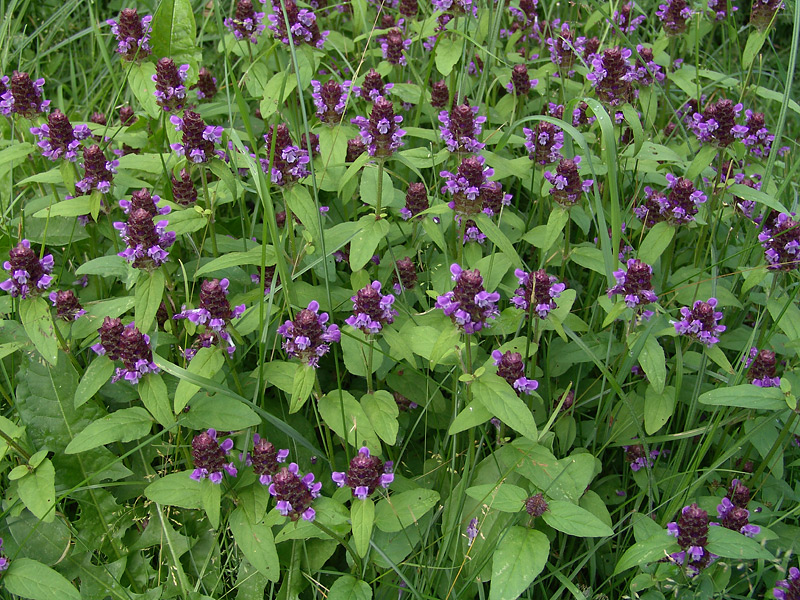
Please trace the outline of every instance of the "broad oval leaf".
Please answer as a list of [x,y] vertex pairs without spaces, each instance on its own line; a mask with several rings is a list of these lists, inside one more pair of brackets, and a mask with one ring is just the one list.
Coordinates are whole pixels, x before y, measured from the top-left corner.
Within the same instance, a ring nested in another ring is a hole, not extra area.
[[613,530],[594,515],[585,509],[579,506],[566,501],[553,500],[548,503],[548,509],[542,516],[545,522],[553,528],[566,534],[581,537],[605,537],[613,535]]
[[510,528],[507,534],[502,538],[494,552],[492,560],[492,577],[489,600],[515,600],[523,593],[544,568],[548,558],[550,550],[549,540],[542,532],[525,527],[514,526]]
[[153,422],[152,417],[143,407],[133,407],[119,410],[92,423],[83,430],[69,443],[65,450],[66,454],[75,454],[96,448],[116,441],[127,442],[139,439],[150,432]]
[[47,566],[35,560],[28,558],[18,558],[10,562],[10,566],[3,576],[2,582],[6,590],[11,594],[32,600],[80,600],[81,596],[78,591],[64,576]]

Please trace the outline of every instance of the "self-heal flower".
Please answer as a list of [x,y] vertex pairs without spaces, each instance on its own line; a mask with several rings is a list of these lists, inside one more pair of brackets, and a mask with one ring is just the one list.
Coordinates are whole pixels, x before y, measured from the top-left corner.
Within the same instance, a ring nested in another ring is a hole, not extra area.
[[118,357],[123,363],[123,367],[116,369],[111,381],[114,382],[123,379],[134,385],[138,383],[141,377],[149,373],[156,373],[160,371],[159,367],[153,362],[149,336],[139,331],[132,322],[123,328],[116,342]]
[[380,97],[385,97],[393,87],[392,83],[385,84],[381,75],[374,69],[370,69],[370,71],[366,74],[362,86],[353,86],[353,92],[355,96],[360,98],[369,102],[373,102]]
[[165,57],[159,60],[156,65],[156,72],[152,77],[156,89],[154,93],[157,102],[165,112],[172,112],[180,110],[184,107],[186,95],[186,87],[184,83],[186,80],[189,68],[188,63],[177,67],[172,59]]
[[765,158],[769,156],[775,136],[769,132],[765,125],[765,117],[764,113],[758,113],[748,109],[745,111],[746,121],[744,126],[747,128],[747,132],[742,139],[743,143],[754,156],[761,158]]
[[171,144],[170,147],[180,156],[186,156],[192,163],[205,163],[211,160],[215,154],[214,145],[222,142],[223,127],[207,125],[199,114],[190,110],[186,110],[182,118],[172,114],[170,121],[175,127],[176,131],[182,132],[182,142]]
[[312,98],[317,109],[316,114],[321,121],[329,125],[336,125],[340,123],[345,110],[351,85],[351,81],[346,81],[340,84],[333,80],[330,80],[324,84],[320,84],[318,80],[311,80],[312,90]]
[[[275,38],[287,46],[290,45],[289,36],[291,33],[293,46],[308,44],[322,50],[329,31],[320,32],[315,13],[305,8],[300,9],[293,0],[272,0],[273,13],[268,16],[270,23],[269,29],[274,33]],[[284,17],[284,8],[286,13]]]
[[659,449],[654,449],[647,453],[641,444],[635,444],[622,446],[625,453],[625,459],[629,464],[632,471],[636,472],[644,468],[651,468],[655,459],[662,453]]
[[337,325],[333,324],[327,325],[329,318],[328,313],[318,314],[319,308],[319,302],[311,301],[307,308],[298,312],[294,320],[288,320],[276,330],[284,339],[283,348],[291,358],[299,358],[303,363],[316,368],[320,357],[325,355],[330,349],[330,344],[340,342],[341,334]]
[[777,12],[785,8],[785,3],[781,0],[753,0],[751,10],[750,23],[758,29],[762,31],[767,29],[774,19]]
[[135,8],[126,8],[119,13],[118,21],[111,19],[107,20],[106,24],[110,25],[112,32],[117,38],[117,51],[125,61],[141,61],[151,55],[151,49],[149,45],[152,16],[147,16],[140,18]]
[[50,100],[42,100],[42,92],[45,81],[41,78],[32,81],[28,73],[15,71],[10,79],[6,75],[2,79],[2,85],[5,89],[0,96],[0,113],[7,117],[13,114],[29,118],[37,114],[45,112],[50,104]]
[[353,303],[353,314],[344,321],[352,327],[360,330],[368,335],[380,332],[384,325],[392,323],[398,312],[392,308],[395,298],[392,294],[381,295],[381,282],[373,281],[371,285],[361,289],[351,299]]
[[542,493],[538,493],[526,499],[524,505],[526,511],[531,517],[535,518],[544,514],[548,509],[548,505]]
[[407,133],[398,127],[403,120],[403,116],[395,115],[392,102],[382,97],[378,97],[374,102],[369,119],[359,116],[350,121],[360,128],[360,134],[369,154],[373,157],[384,158],[390,156],[403,145],[402,137]]
[[417,272],[414,263],[410,257],[406,257],[395,262],[395,272],[393,278],[393,288],[396,294],[400,294],[405,290],[409,290],[415,287],[417,280]]
[[271,182],[280,186],[289,186],[310,174],[308,167],[310,160],[307,150],[292,143],[288,127],[285,123],[274,126],[270,126],[264,138],[267,143],[263,153],[268,157],[261,160],[262,170],[270,175]]
[[657,302],[658,298],[652,289],[652,267],[636,259],[629,259],[625,269],[616,270],[613,274],[618,284],[608,290],[609,298],[615,295],[622,295],[627,307],[635,309],[640,308],[645,304]]
[[297,463],[290,463],[289,467],[284,467],[272,477],[272,482],[269,486],[269,493],[276,498],[276,507],[281,515],[288,516],[293,522],[302,518],[307,521],[314,521],[316,514],[315,510],[310,507],[314,499],[320,495],[321,482],[314,482],[314,473],[309,473],[301,477]]
[[228,279],[213,279],[204,281],[201,285],[199,297],[199,306],[195,309],[182,308],[181,312],[175,315],[174,319],[187,319],[196,325],[202,325],[214,333],[214,342],[221,341],[225,343],[228,353],[232,354],[235,350],[235,346],[228,331],[227,327],[233,319],[239,318],[244,312],[245,308],[244,303],[232,308],[227,298],[229,283]]
[[652,48],[643,47],[640,43],[637,47],[638,55],[635,66],[638,84],[644,86],[649,86],[656,82],[661,83],[667,78],[663,68],[654,61],[654,56]]
[[792,567],[789,569],[787,579],[777,581],[773,590],[773,594],[776,600],[800,600],[800,570],[796,567]]
[[357,455],[350,461],[348,472],[332,472],[332,480],[340,487],[349,486],[353,491],[353,496],[361,500],[367,499],[379,487],[387,488],[394,479],[394,475],[391,471],[392,463],[388,462],[384,463],[380,458],[371,455],[368,447],[361,447]]
[[586,76],[593,86],[598,97],[602,101],[611,106],[618,106],[631,101],[638,95],[632,84],[638,79],[635,69],[630,59],[632,52],[629,48],[614,47],[604,50],[601,55],[595,55],[590,61],[592,70]]
[[197,191],[191,177],[191,172],[184,168],[179,172],[180,179],[176,178],[174,174],[170,174],[173,201],[183,206],[188,206],[196,203],[198,195]]
[[167,232],[166,227],[170,224],[165,220],[161,220],[156,223],[153,222],[153,216],[145,208],[138,208],[130,211],[127,222],[114,222],[113,227],[119,231],[128,248],[118,253],[136,268],[147,270],[154,270],[166,261],[169,255],[168,249],[174,242],[176,238],[175,232]]
[[[708,0],[707,5],[708,9],[714,13],[714,17],[716,21],[723,21],[728,15],[728,0]],[[738,11],[738,5],[731,3],[731,13]]]
[[441,123],[440,135],[448,150],[452,152],[474,153],[484,148],[485,144],[478,141],[482,129],[482,125],[486,120],[486,116],[477,116],[479,110],[477,106],[470,106],[467,102],[453,106],[449,112],[445,110],[441,111],[438,117]]
[[449,103],[449,90],[445,80],[440,80],[435,82],[431,86],[431,96],[430,105],[436,108],[443,108]]
[[438,297],[436,304],[436,308],[442,309],[445,315],[451,318],[452,322],[467,334],[474,334],[484,328],[490,320],[496,318],[499,314],[496,304],[500,298],[499,292],[488,293],[483,286],[483,279],[478,270],[464,270],[457,264],[452,264],[450,269],[455,286],[453,291],[448,292]]
[[523,131],[525,138],[525,146],[529,153],[529,158],[537,164],[542,165],[546,165],[559,161],[561,157],[560,151],[563,146],[564,136],[563,132],[560,128],[553,124],[545,121],[541,121],[532,128],[523,127]]
[[431,0],[434,8],[436,10],[448,13],[456,16],[470,14],[477,17],[477,4],[472,2],[474,0]]
[[736,140],[744,137],[749,131],[746,126],[735,123],[743,107],[741,103],[734,104],[732,100],[723,99],[713,103],[708,104],[702,113],[696,112],[692,115],[692,120],[687,124],[701,142],[724,148],[728,146]]
[[719,521],[719,525],[737,532],[748,537],[753,537],[760,532],[760,527],[749,523],[750,512],[744,507],[735,506],[729,498],[725,497],[717,507]]
[[120,358],[120,342],[122,333],[124,330],[124,326],[119,318],[113,318],[106,316],[100,328],[98,329],[99,341],[90,348],[98,355],[101,356],[107,355],[111,360],[116,360]]
[[411,19],[417,16],[419,8],[417,0],[400,0],[398,5],[398,9],[400,13],[407,18]]
[[481,195],[482,201],[482,211],[490,217],[499,214],[504,206],[510,206],[512,195],[504,193],[500,182],[496,181],[489,181],[483,186]]
[[749,382],[758,387],[780,387],[780,377],[776,376],[776,357],[775,352],[765,349],[759,351],[756,347],[752,347],[749,352],[749,355],[743,358],[749,370],[746,375]]
[[234,445],[233,439],[227,438],[221,444],[217,439],[217,432],[213,428],[192,438],[192,457],[195,468],[189,477],[197,481],[207,478],[214,484],[220,484],[226,471],[231,477],[237,477],[238,471],[234,464],[226,459]]
[[538,80],[534,79],[532,81],[529,76],[527,66],[524,64],[517,64],[512,69],[511,79],[506,86],[507,91],[518,96],[527,96],[530,90],[538,84]]
[[54,291],[49,294],[49,298],[56,310],[56,316],[61,319],[68,322],[74,321],[86,313],[77,297],[72,290],[64,290],[60,291]]
[[800,224],[788,214],[782,213],[770,222],[765,223],[763,231],[759,234],[758,238],[765,251],[765,256],[769,270],[782,270],[789,271],[800,267]]
[[2,538],[0,538],[0,573],[8,569],[10,562],[7,557],[2,554],[2,550],[3,542]]
[[425,210],[429,208],[429,203],[426,188],[424,183],[411,183],[407,189],[407,193],[405,198],[406,202],[405,206],[400,210],[401,217],[405,220],[409,220]]
[[29,240],[23,238],[17,245],[9,251],[9,260],[4,262],[3,267],[11,276],[0,284],[0,289],[6,291],[13,297],[19,297],[23,299],[35,296],[49,287],[53,279],[51,274],[54,264],[54,260],[52,254],[46,254],[40,259],[32,249]]
[[634,17],[632,14],[635,7],[635,2],[627,2],[614,12],[613,19],[616,24],[622,33],[627,34],[631,34],[646,20],[646,16],[644,14],[640,14]]
[[258,41],[258,38],[267,26],[263,22],[265,14],[262,12],[256,12],[251,0],[237,0],[235,15],[233,18],[226,18],[223,23],[234,35],[239,40],[248,40],[255,45]]
[[494,350],[491,354],[495,366],[497,366],[497,375],[506,380],[514,389],[519,394],[530,394],[538,388],[538,381],[529,379],[524,376],[525,370],[525,365],[520,353],[508,351],[502,354],[499,350]]
[[682,177],[677,177],[667,172],[666,177],[669,192],[665,194],[648,186],[645,187],[645,201],[634,209],[634,212],[649,228],[662,221],[675,225],[685,224],[695,220],[699,205],[706,202],[707,198],[704,193],[696,189],[692,181]]
[[494,174],[494,170],[485,166],[485,159],[481,156],[466,156],[461,162],[456,173],[445,171],[440,172],[440,176],[446,181],[441,189],[442,193],[452,196],[448,206],[455,211],[457,221],[479,213],[483,210],[484,196],[490,189],[494,191],[494,187],[487,179]]
[[406,65],[407,63],[405,54],[411,46],[412,40],[405,38],[401,29],[396,27],[391,29],[383,38],[380,45],[383,57],[389,63],[395,65]]
[[166,215],[170,213],[171,209],[168,205],[158,206],[162,199],[157,195],[151,195],[150,191],[144,188],[133,192],[130,200],[123,199],[119,201],[119,205],[125,214],[130,214],[131,210],[143,209],[149,213],[152,218],[158,215]]
[[211,100],[217,94],[217,80],[209,69],[203,67],[199,70],[197,82],[189,89],[195,89],[198,100]]
[[555,301],[566,288],[565,283],[559,283],[557,277],[548,275],[544,269],[529,273],[517,268],[515,274],[521,287],[515,291],[515,295],[510,302],[530,315],[529,311],[535,312],[540,319],[546,319],[551,310],[558,308]]
[[583,54],[585,43],[585,37],[580,36],[576,38],[568,23],[564,21],[559,28],[553,29],[553,35],[547,38],[546,42],[549,49],[550,57],[551,61],[558,67],[560,74],[570,77],[575,73],[572,69],[579,56]]
[[281,467],[281,463],[285,462],[289,455],[289,449],[276,449],[272,443],[256,434],[254,434],[253,439],[254,446],[248,460],[254,471],[259,477],[259,482],[263,485],[270,485],[272,482],[272,477],[280,471]]
[[103,151],[99,145],[95,144],[83,150],[83,160],[84,178],[75,183],[75,187],[81,192],[86,195],[90,194],[93,189],[105,194],[110,191],[119,161],[115,159],[108,161]]
[[692,16],[693,12],[691,8],[685,0],[667,0],[666,4],[660,4],[656,14],[661,21],[664,30],[668,36],[674,36],[679,35],[685,32],[687,28],[687,22]]
[[699,508],[698,504],[694,503],[683,508],[680,516],[676,522],[672,522],[667,525],[667,530],[670,535],[677,538],[681,551],[671,554],[670,559],[674,562],[684,567],[690,577],[694,577],[703,569],[712,563],[717,557],[706,549],[709,521],[707,512]]
[[72,126],[67,116],[57,109],[48,115],[47,123],[37,127],[31,127],[30,132],[39,138],[38,146],[43,150],[42,155],[54,162],[61,157],[71,162],[75,162],[77,158],[77,150],[80,146],[80,140],[90,137],[91,133],[87,125]]
[[730,500],[733,505],[737,507],[746,508],[751,498],[751,490],[737,478],[732,479],[727,491],[725,497]]
[[550,194],[555,201],[562,206],[567,207],[575,205],[580,199],[583,193],[590,190],[594,182],[592,179],[583,180],[580,175],[578,169],[581,159],[580,155],[570,159],[561,159],[557,167],[555,172],[545,171],[544,178],[553,186],[550,190]]

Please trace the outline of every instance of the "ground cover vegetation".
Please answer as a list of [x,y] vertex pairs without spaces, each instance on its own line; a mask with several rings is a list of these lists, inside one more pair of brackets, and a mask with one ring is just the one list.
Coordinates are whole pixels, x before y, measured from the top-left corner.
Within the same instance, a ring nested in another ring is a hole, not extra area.
[[0,23],[0,256],[0,406],[0,597],[34,599],[292,599],[737,598],[800,599],[798,503],[800,353],[798,174],[800,10],[790,0],[593,2],[438,0],[325,0],[105,2],[3,0]]

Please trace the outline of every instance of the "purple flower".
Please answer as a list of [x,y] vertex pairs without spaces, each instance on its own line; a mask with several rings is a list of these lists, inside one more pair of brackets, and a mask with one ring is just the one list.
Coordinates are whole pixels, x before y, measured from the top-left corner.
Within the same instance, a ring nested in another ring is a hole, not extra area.
[[347,145],[347,151],[345,161],[347,163],[352,163],[367,150],[366,145],[361,137],[348,140]]
[[99,356],[107,355],[112,360],[116,360],[120,358],[120,343],[121,335],[124,329],[120,319],[106,316],[101,326],[98,330],[99,338],[99,342],[90,347]]
[[228,279],[213,279],[204,281],[201,285],[199,297],[200,301],[197,309],[188,309],[184,306],[181,311],[172,318],[177,319],[187,319],[196,325],[203,325],[214,334],[213,342],[222,342],[226,344],[228,353],[232,354],[236,349],[227,328],[232,319],[240,318],[245,309],[244,303],[232,308],[227,298],[229,283]]
[[431,0],[434,9],[443,12],[449,13],[455,16],[469,14],[477,17],[477,4],[472,2],[474,0]]
[[800,267],[800,223],[796,222],[789,214],[782,213],[773,219],[768,219],[758,238],[765,250],[765,256],[769,270],[782,270],[789,271]]
[[753,0],[751,10],[750,23],[758,29],[763,31],[769,27],[775,17],[776,13],[785,8],[785,3],[781,0]]
[[6,291],[13,297],[18,297],[25,299],[37,295],[48,288],[52,282],[51,274],[54,264],[54,260],[52,254],[45,254],[41,260],[31,248],[30,242],[26,239],[22,239],[17,246],[9,250],[9,260],[4,262],[3,267],[11,276],[0,284],[0,289]]
[[450,152],[457,152],[472,153],[480,151],[486,145],[478,141],[482,129],[482,125],[486,120],[486,116],[476,116],[479,110],[477,106],[473,107],[466,103],[455,106],[449,111],[444,110],[439,113],[439,121],[441,122],[440,133],[442,139]]
[[[293,0],[272,0],[273,13],[268,16],[270,23],[269,27],[276,39],[289,46],[289,31],[292,36],[292,43],[296,46],[308,44],[322,50],[329,31],[320,32],[316,19],[316,15],[308,9],[300,9]],[[286,14],[284,18],[284,7]]]
[[377,457],[371,455],[368,447],[362,447],[355,457],[351,459],[349,468],[347,472],[332,472],[332,480],[340,487],[349,486],[353,491],[353,496],[361,500],[365,500],[379,487],[387,488],[394,479],[394,475],[391,471],[392,465],[390,461],[385,463]]
[[623,34],[632,34],[646,19],[645,15],[641,14],[632,18],[632,13],[635,6],[635,2],[627,2],[618,10],[614,11],[613,19]]
[[385,324],[391,324],[398,312],[392,308],[395,298],[393,294],[381,295],[381,285],[380,281],[373,281],[371,285],[361,289],[351,299],[353,303],[353,314],[344,321],[352,327],[360,330],[367,335],[379,333]]
[[727,327],[718,324],[723,317],[723,313],[715,310],[717,303],[716,298],[711,298],[706,302],[697,300],[691,309],[683,306],[680,310],[683,319],[674,323],[675,330],[679,334],[695,339],[709,347],[719,342],[717,335],[725,331]]
[[254,434],[253,439],[254,446],[252,451],[248,457],[248,464],[252,466],[255,474],[259,476],[259,482],[263,485],[270,485],[272,482],[272,477],[280,471],[281,467],[281,463],[284,463],[289,455],[289,450],[285,449],[277,450],[272,443],[261,437],[257,434]]
[[693,12],[685,0],[667,0],[667,4],[660,4],[656,14],[661,21],[664,30],[668,36],[674,36],[679,35],[685,32],[687,28],[687,21],[692,17]]
[[276,272],[276,265],[271,265],[273,266],[258,267],[258,273],[251,275],[251,281],[255,284],[260,285],[263,280],[265,287],[264,295],[268,295],[272,292],[273,280],[275,286],[280,285],[280,276]]
[[548,505],[542,493],[538,493],[526,499],[524,506],[527,513],[534,518],[541,516],[548,510]]
[[517,64],[512,69],[511,79],[506,87],[507,91],[518,96],[527,96],[531,89],[538,84],[538,79],[531,80],[528,74],[528,70],[526,64]]
[[204,99],[209,100],[213,99],[217,92],[217,80],[213,75],[210,70],[205,67],[201,67],[198,74],[198,79],[196,83],[189,88],[192,89],[196,89],[197,98],[200,100]]
[[608,290],[608,296],[623,295],[626,305],[630,308],[637,309],[648,303],[658,302],[658,298],[652,290],[652,267],[636,259],[628,259],[626,269],[613,272],[617,285]]
[[312,300],[307,308],[298,312],[294,321],[288,320],[278,328],[278,333],[284,337],[283,348],[291,358],[299,358],[304,364],[317,368],[320,357],[325,355],[330,349],[330,343],[340,342],[341,334],[336,324],[327,325],[329,318],[327,313],[318,314],[319,306],[318,302]]
[[748,380],[754,385],[760,387],[780,387],[780,378],[775,375],[776,365],[776,356],[774,352],[766,349],[759,351],[756,347],[752,347],[749,352],[749,356],[743,357],[745,364],[749,369],[746,375]]
[[411,46],[412,40],[405,38],[401,30],[395,27],[391,29],[383,38],[380,45],[382,52],[383,58],[393,65],[406,65],[407,63],[405,54]]
[[493,216],[499,214],[504,206],[510,206],[512,195],[503,193],[502,185],[497,181],[488,181],[482,188],[481,194],[482,204],[482,211],[489,216]]
[[474,334],[484,328],[489,320],[496,318],[499,314],[496,304],[501,297],[498,292],[489,293],[484,289],[483,280],[478,270],[464,270],[457,264],[452,264],[450,269],[455,285],[454,290],[438,297],[436,304],[436,308],[442,309],[445,315],[450,317],[452,321],[467,334]]
[[[440,192],[451,196],[452,200],[448,203],[449,207],[455,211],[457,220],[477,214],[483,210],[486,194],[495,192],[496,188],[493,182],[489,182],[488,178],[494,174],[493,168],[485,167],[485,159],[481,156],[468,156],[463,158],[455,174],[448,171],[441,171],[439,175],[446,180]],[[506,200],[510,202],[510,195]]]
[[345,110],[351,85],[351,81],[346,81],[340,84],[333,80],[330,80],[323,85],[318,80],[311,80],[312,90],[313,90],[312,97],[317,108],[317,116],[324,123],[331,125],[336,125],[340,123]]
[[731,482],[726,493],[726,498],[730,500],[734,506],[744,508],[746,508],[750,500],[751,492],[749,488],[738,479],[734,478]]
[[542,320],[546,318],[551,310],[557,309],[557,305],[555,301],[566,288],[565,283],[558,283],[558,279],[554,276],[548,276],[544,269],[529,273],[516,268],[515,274],[521,287],[515,291],[515,295],[511,300],[512,304],[525,311],[533,310]]
[[382,97],[375,98],[369,119],[359,116],[350,121],[360,128],[360,134],[370,156],[382,158],[390,156],[403,145],[402,137],[407,133],[398,127],[403,120],[403,116],[395,115],[392,102]]
[[753,537],[760,532],[760,527],[749,523],[750,512],[744,507],[735,506],[729,498],[725,497],[717,507],[719,521],[719,525],[745,535],[747,537]]
[[468,542],[468,546],[471,546],[478,534],[478,519],[476,518],[471,519],[467,528],[466,534]]
[[748,128],[735,122],[742,109],[742,103],[734,104],[732,100],[723,99],[707,105],[703,113],[695,112],[688,126],[701,142],[713,144],[718,147],[727,147],[737,139],[741,139],[749,132]]
[[316,514],[315,510],[310,507],[314,499],[320,495],[321,482],[314,482],[314,473],[309,473],[302,477],[299,473],[299,466],[295,463],[290,463],[289,467],[283,467],[279,472],[272,476],[272,482],[269,486],[269,493],[276,498],[276,507],[281,515],[288,516],[292,521],[296,521],[301,517],[307,521],[314,521]]
[[7,117],[13,114],[30,118],[37,114],[45,112],[51,101],[42,101],[42,92],[44,84],[44,79],[31,80],[29,73],[14,71],[11,78],[4,76],[0,81],[0,113]]
[[553,186],[550,190],[550,194],[556,202],[565,207],[569,207],[575,205],[580,199],[583,193],[589,191],[594,183],[591,179],[583,180],[580,175],[578,169],[581,160],[581,156],[576,156],[572,159],[561,159],[554,173],[550,171],[545,171],[544,178]]
[[800,570],[795,567],[791,567],[788,571],[788,575],[787,579],[777,581],[773,590],[773,594],[776,600],[800,600]]
[[645,452],[644,447],[640,444],[623,446],[626,461],[630,464],[631,470],[635,472],[640,470],[643,468],[651,468],[653,465],[653,461],[663,452],[655,448],[648,453]]
[[[170,147],[180,156],[186,156],[192,163],[205,163],[211,160],[215,154],[214,147],[215,143],[221,143],[222,139],[223,127],[207,125],[199,114],[190,110],[186,110],[182,119],[176,115],[170,116],[170,121],[175,127],[176,131],[182,132],[182,142],[171,144]],[[216,154],[223,154],[220,150]]]
[[188,64],[177,67],[172,59],[165,57],[159,60],[156,65],[156,73],[152,76],[156,89],[154,93],[158,104],[164,111],[171,112],[181,110],[184,106],[186,95],[186,87],[184,83],[186,79],[189,68]]
[[[728,16],[727,7],[727,0],[708,0],[707,5],[708,9],[714,12],[714,17],[716,21],[722,21]],[[738,11],[738,6],[732,3],[731,8],[732,13]]]
[[120,124],[124,126],[129,126],[134,124],[138,120],[132,108],[128,105],[123,105],[119,110],[119,114]]
[[585,76],[592,84],[599,99],[611,106],[618,106],[633,100],[639,94],[633,87],[633,82],[637,80],[637,73],[630,59],[632,52],[629,48],[614,47],[603,51],[602,55],[595,55],[590,61],[592,70]]
[[525,394],[530,394],[538,388],[538,381],[524,377],[525,367],[521,354],[509,351],[502,353],[498,350],[494,350],[491,354],[495,366],[497,366],[497,375],[506,380],[514,389],[518,395]]
[[645,202],[634,208],[634,213],[649,227],[663,221],[676,225],[688,223],[695,220],[699,205],[707,201],[707,196],[700,191],[696,190],[692,181],[681,177],[676,177],[668,172],[666,176],[669,193],[666,195],[647,186],[645,188]]
[[110,25],[112,32],[117,38],[117,51],[125,61],[141,61],[149,56],[151,52],[149,44],[152,16],[139,17],[136,9],[126,8],[119,13],[118,22],[111,19],[107,20],[106,24]]
[[430,105],[436,108],[442,108],[448,104],[449,100],[449,91],[445,80],[441,80],[433,83],[431,86],[431,96]]
[[84,178],[75,183],[75,187],[81,192],[86,195],[90,194],[93,189],[105,194],[110,191],[113,180],[113,176],[116,172],[119,161],[115,159],[110,161],[106,160],[106,156],[100,146],[96,144],[83,149],[83,160]]
[[654,56],[652,48],[648,48],[639,44],[637,47],[638,57],[635,65],[637,76],[637,80],[640,85],[649,86],[656,81],[660,83],[664,81],[666,76],[663,68],[654,61]]
[[72,126],[67,116],[57,109],[48,115],[47,123],[37,127],[31,127],[30,132],[39,138],[38,144],[43,151],[43,156],[54,161],[61,157],[71,162],[75,162],[77,158],[77,149],[80,145],[80,141],[91,136],[89,128],[85,125]]
[[233,33],[237,40],[247,40],[256,45],[259,37],[267,27],[263,22],[265,13],[255,11],[251,0],[237,0],[236,6],[235,17],[224,19],[224,25]]
[[[175,232],[167,232],[168,221],[161,220],[154,224],[151,212],[144,208],[135,208],[129,212],[127,222],[114,222],[114,228],[120,231],[120,235],[129,248],[117,254],[130,262],[136,268],[151,270],[156,269],[168,259],[169,254],[167,249],[173,244],[176,238]],[[157,196],[152,199],[156,201]]]
[[[287,124],[280,124],[276,127],[272,124],[264,138],[267,144],[264,150],[267,159],[261,159],[262,171],[270,174],[271,182],[281,186],[288,186],[310,174],[308,167],[310,160],[307,150],[292,144]],[[269,156],[273,158],[270,166]]]
[[7,557],[3,556],[2,553],[3,540],[0,537],[0,573],[8,569],[10,562]]
[[120,359],[123,363],[123,367],[115,370],[112,382],[124,379],[135,386],[141,377],[149,373],[157,373],[161,370],[152,360],[152,352],[150,348],[150,337],[138,331],[133,322],[123,327],[118,319],[109,319],[107,316],[98,332],[100,336],[100,342],[91,347],[99,355],[107,354],[112,360]]
[[172,173],[170,174],[173,199],[175,202],[183,206],[188,206],[196,203],[198,194],[191,177],[190,172],[184,168],[180,172],[180,179],[176,178]]
[[508,9],[513,19],[509,30],[503,29],[500,31],[501,37],[511,37],[516,31],[521,31],[522,35],[519,41],[522,44],[535,39],[533,32],[535,24],[539,22],[537,11],[538,0],[519,0],[519,8],[509,5]]
[[406,204],[400,211],[401,216],[405,221],[417,216],[420,213],[429,208],[429,203],[426,188],[424,183],[410,183],[407,190],[406,199]]
[[374,69],[371,69],[365,76],[362,86],[354,86],[353,91],[354,95],[369,102],[373,102],[380,97],[385,97],[393,87],[392,83],[384,84],[382,76]]
[[745,126],[747,130],[742,139],[744,144],[754,156],[761,158],[765,158],[769,156],[775,136],[771,134],[765,125],[765,117],[764,113],[756,113],[749,109],[745,110],[746,119]]
[[560,74],[570,77],[574,74],[572,68],[579,56],[584,53],[585,37],[575,37],[570,28],[569,23],[565,22],[558,28],[553,28],[553,37],[548,37],[546,41],[550,54],[551,61],[558,67]]
[[396,294],[400,294],[405,290],[409,290],[414,288],[417,281],[417,274],[415,265],[410,257],[406,257],[395,262],[395,272],[393,278],[393,288]]
[[587,117],[586,111],[589,108],[587,103],[583,101],[580,101],[572,113],[572,125],[576,127],[593,123],[596,119],[596,117]]
[[418,408],[418,404],[410,400],[398,392],[393,392],[393,396],[400,412],[404,412]]
[[81,305],[79,300],[72,290],[66,290],[64,291],[53,291],[48,296],[56,310],[57,317],[68,322],[74,321],[86,313]]
[[707,512],[699,508],[697,503],[683,508],[677,522],[672,522],[667,525],[667,530],[670,535],[677,538],[681,551],[670,555],[670,559],[676,563],[685,567],[689,576],[694,577],[703,569],[711,564],[718,557],[706,550],[709,522]]
[[196,481],[200,481],[207,477],[213,484],[221,484],[225,471],[234,478],[238,472],[232,461],[226,463],[226,459],[234,445],[233,439],[227,438],[220,444],[217,439],[217,431],[209,428],[207,431],[196,436],[192,440],[192,457],[195,468],[190,477]]

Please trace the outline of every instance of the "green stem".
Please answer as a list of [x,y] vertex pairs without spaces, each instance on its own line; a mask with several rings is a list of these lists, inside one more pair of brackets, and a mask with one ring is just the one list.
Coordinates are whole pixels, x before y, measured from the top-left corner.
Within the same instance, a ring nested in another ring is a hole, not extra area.
[[31,457],[30,453],[29,453],[21,447],[9,436],[0,428],[0,437],[2,437],[7,445],[15,450],[19,454],[27,461],[29,461]]
[[207,208],[210,212],[209,219],[210,234],[212,246],[212,250],[215,257],[219,256],[217,245],[215,228],[214,207],[213,202],[209,193],[206,170],[201,168],[201,175],[203,186],[205,199]]
[[376,206],[375,219],[378,220],[381,218],[382,194],[383,188],[383,181],[384,167],[385,159],[382,158],[377,161],[378,163],[377,197],[376,202]]

